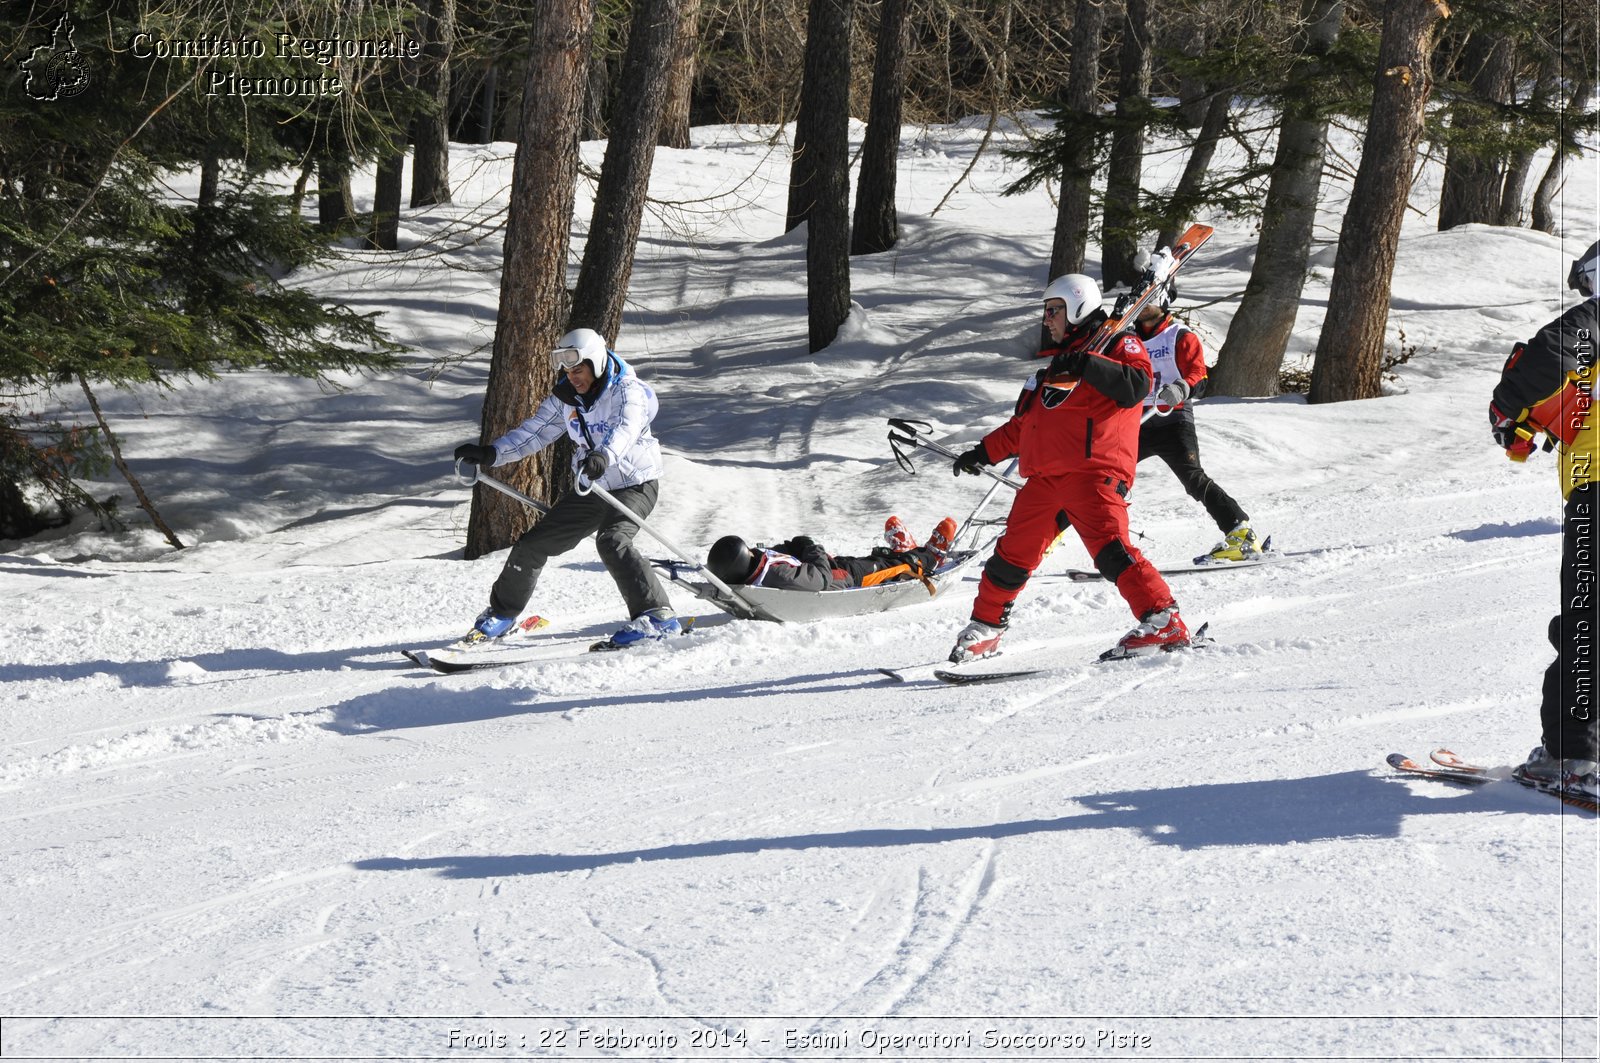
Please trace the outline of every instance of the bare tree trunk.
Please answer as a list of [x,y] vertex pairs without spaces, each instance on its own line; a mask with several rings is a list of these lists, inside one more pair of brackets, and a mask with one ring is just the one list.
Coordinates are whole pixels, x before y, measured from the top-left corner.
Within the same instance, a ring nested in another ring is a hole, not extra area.
[[588,237],[573,298],[569,327],[591,327],[613,344],[619,330],[647,194],[675,40],[681,19],[681,0],[637,0],[620,80],[628,89],[618,99],[597,192]]
[[416,69],[415,82],[417,89],[431,100],[430,107],[413,118],[414,161],[410,206],[415,207],[452,202],[449,172],[450,59],[456,31],[456,0],[430,0],[422,25],[422,55]]
[[892,249],[898,241],[898,219],[895,200],[898,153],[906,79],[906,52],[909,41],[908,0],[883,0],[880,12],[869,119],[862,148],[850,249],[851,254],[870,254]]
[[[546,0],[534,6],[527,71],[506,228],[499,312],[479,440],[489,442],[525,419],[555,384],[548,358],[567,317],[565,275],[578,165],[578,150],[593,13],[591,0]],[[524,506],[496,492],[480,488],[475,494],[466,547],[468,559],[505,547],[531,525],[532,516]],[[501,471],[501,478],[532,497],[551,497],[566,486],[569,474],[563,452],[554,446],[535,457]]]
[[610,87],[608,66],[605,51],[602,45],[602,35],[592,35],[591,51],[587,61],[582,133],[581,140],[600,140],[607,138],[606,107]]
[[374,249],[393,251],[398,249],[398,227],[402,197],[403,175],[405,156],[403,152],[380,159],[376,167],[374,202],[372,225],[368,240]]
[[1192,220],[1192,213],[1199,203],[1202,186],[1220,139],[1227,126],[1232,93],[1230,87],[1221,87],[1212,94],[1183,172],[1173,191],[1168,212],[1168,219],[1155,242],[1157,247],[1171,247],[1179,235]]
[[94,395],[85,376],[79,372],[77,378],[112,454],[114,464],[134,493],[138,504],[150,517],[154,525],[175,549],[184,549],[185,545],[167,524],[156,509],[123,457],[118,440],[112,432]]
[[801,100],[796,127],[796,153],[791,165],[787,231],[807,221],[807,261],[809,350],[816,352],[831,343],[848,314],[850,304],[848,142],[850,41],[854,0],[810,0]]
[[[1537,187],[1533,198],[1531,224],[1533,229],[1554,234],[1556,225],[1554,203],[1556,195],[1562,184],[1564,166],[1569,153],[1567,134],[1556,141],[1553,155]],[[1567,115],[1574,114],[1581,115],[1596,83],[1591,75],[1581,75],[1573,79],[1571,92],[1562,116],[1562,127],[1564,135],[1568,124]]]
[[[1521,227],[1527,223],[1527,208],[1526,185],[1537,149],[1534,145],[1517,149],[1512,155],[1505,171],[1497,219],[1499,225],[1510,227]],[[1538,75],[1528,105],[1535,110],[1542,110],[1548,107],[1559,86],[1554,58],[1550,57],[1540,63]]]
[[342,232],[349,228],[354,216],[354,207],[349,175],[348,163],[340,159],[324,156],[317,161],[319,227],[323,232],[332,233]]
[[498,87],[498,66],[492,62],[485,72],[477,108],[478,142],[486,144],[494,141],[496,117],[496,99]]
[[1251,275],[1211,376],[1211,391],[1224,395],[1277,395],[1282,362],[1298,314],[1306,273],[1324,164],[1328,119],[1317,110],[1308,89],[1322,75],[1321,60],[1334,47],[1342,24],[1345,0],[1305,0],[1301,7],[1305,21],[1298,47],[1300,61],[1291,77]]
[[1447,151],[1437,227],[1442,231],[1467,223],[1493,224],[1498,218],[1504,178],[1503,161],[1494,149],[1477,140],[1500,123],[1483,110],[1507,102],[1513,89],[1515,51],[1510,36],[1482,29],[1474,33],[1465,48],[1464,61],[1472,70],[1472,100],[1457,103],[1453,110],[1450,145]]
[[691,107],[696,68],[699,16],[701,0],[681,0],[682,8],[675,39],[663,114],[657,139],[659,146],[686,150],[691,144]]
[[197,202],[199,208],[206,209],[214,207],[220,190],[221,160],[216,148],[208,145],[201,160],[201,177]]
[[1423,130],[1426,102],[1431,92],[1430,60],[1440,25],[1450,12],[1443,0],[1390,0],[1385,10],[1373,98],[1361,159],[1341,231],[1326,315],[1316,352],[1309,401],[1316,403],[1374,397],[1381,393],[1381,365],[1393,270],[1401,223],[1407,206],[1418,145]]
[[1141,234],[1139,211],[1143,153],[1151,77],[1150,0],[1124,0],[1123,38],[1120,52],[1118,96],[1112,133],[1103,216],[1101,271],[1105,289],[1137,281],[1139,273],[1133,266]]
[[1071,33],[1071,61],[1064,102],[1072,117],[1072,125],[1067,129],[1057,216],[1047,282],[1059,276],[1083,271],[1091,220],[1091,184],[1097,161],[1099,66],[1106,0],[1077,0]]

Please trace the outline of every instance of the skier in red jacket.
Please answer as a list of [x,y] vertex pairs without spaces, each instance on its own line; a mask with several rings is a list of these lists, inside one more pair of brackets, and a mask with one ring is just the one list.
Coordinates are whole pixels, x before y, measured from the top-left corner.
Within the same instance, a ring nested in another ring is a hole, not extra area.
[[1137,462],[1141,410],[1154,378],[1150,359],[1140,339],[1132,333],[1119,333],[1102,353],[1087,352],[1087,342],[1105,317],[1097,284],[1086,275],[1070,274],[1054,280],[1044,291],[1044,320],[1053,342],[1050,364],[1027,382],[1010,419],[954,461],[954,472],[975,474],[983,467],[1016,455],[1025,484],[1016,494],[1003,534],[985,568],[969,624],[959,635],[949,659],[958,663],[994,654],[1009,620],[1011,607],[1054,539],[1069,526],[1074,527],[1100,573],[1115,584],[1140,623],[1105,656],[1132,656],[1189,644],[1189,636],[1166,582],[1129,541],[1126,506]]

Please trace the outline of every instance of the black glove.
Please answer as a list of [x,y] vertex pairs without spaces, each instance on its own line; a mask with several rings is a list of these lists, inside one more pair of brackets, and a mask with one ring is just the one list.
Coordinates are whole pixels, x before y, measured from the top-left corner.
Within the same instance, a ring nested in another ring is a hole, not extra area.
[[454,452],[454,458],[458,461],[477,466],[492,466],[497,456],[494,446],[471,443],[466,443],[457,447]]
[[1047,377],[1054,378],[1066,376],[1081,377],[1087,364],[1088,354],[1082,350],[1060,353],[1054,357],[1047,372]]
[[581,468],[585,478],[591,482],[597,481],[603,476],[609,465],[609,460],[602,451],[591,451],[583,460]]
[[954,459],[953,466],[953,474],[958,476],[963,473],[978,475],[981,469],[992,464],[983,445],[979,444]]
[[1492,436],[1497,445],[1505,449],[1509,457],[1516,461],[1524,461],[1534,450],[1533,433],[1526,423],[1516,421],[1504,413],[1491,403],[1489,409]]

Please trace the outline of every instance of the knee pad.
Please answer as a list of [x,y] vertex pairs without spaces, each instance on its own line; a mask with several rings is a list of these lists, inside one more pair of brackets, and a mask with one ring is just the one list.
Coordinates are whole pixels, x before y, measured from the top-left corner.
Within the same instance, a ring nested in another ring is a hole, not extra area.
[[1008,591],[1019,591],[1026,583],[1030,575],[1029,571],[1003,559],[998,553],[993,553],[985,563],[984,574],[996,587]]
[[1119,539],[1114,539],[1101,548],[1093,558],[1096,568],[1105,579],[1114,584],[1134,563],[1125,543]]

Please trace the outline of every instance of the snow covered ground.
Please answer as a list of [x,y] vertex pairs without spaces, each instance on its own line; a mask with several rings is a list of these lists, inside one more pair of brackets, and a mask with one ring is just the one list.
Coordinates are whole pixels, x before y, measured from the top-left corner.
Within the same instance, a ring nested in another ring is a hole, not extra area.
[[[0,543],[4,949],[0,962],[0,1053],[9,1057],[716,1058],[1594,1058],[1597,1034],[1596,820],[1504,780],[1473,790],[1394,777],[1383,755],[1448,747],[1506,770],[1533,746],[1560,547],[1558,479],[1548,454],[1514,466],[1488,442],[1484,406],[1507,349],[1562,309],[1567,262],[1596,236],[1600,164],[1593,152],[1568,172],[1561,236],[1484,227],[1433,232],[1439,171],[1424,169],[1399,256],[1389,334],[1414,352],[1381,400],[1309,408],[1300,398],[1204,401],[1197,416],[1205,465],[1284,555],[1276,566],[1172,577],[1185,616],[1212,624],[1214,648],[1108,666],[1091,662],[1132,624],[1114,589],[1060,577],[1088,560],[1074,542],[1055,553],[1016,607],[1011,640],[1061,667],[1033,679],[975,689],[888,681],[876,669],[942,658],[966,616],[976,582],[901,612],[786,628],[704,615],[696,634],[669,646],[445,678],[407,665],[398,651],[459,636],[482,606],[504,554],[462,562],[468,493],[450,478],[449,450],[476,434],[498,289],[498,237],[428,257],[356,253],[325,277],[419,351],[402,371],[330,388],[247,373],[177,391],[106,396],[129,459],[190,549],[174,553],[145,525],[116,538],[84,526],[34,541]],[[912,478],[889,458],[885,417],[920,416],[954,445],[1000,423],[1025,373],[1055,213],[1045,194],[1000,198],[1014,171],[991,151],[936,217],[929,214],[970,160],[982,123],[908,131],[901,178],[902,246],[853,263],[856,312],[828,352],[805,352],[803,240],[781,234],[786,157],[757,128],[700,128],[693,149],[658,154],[655,195],[695,201],[649,220],[619,348],[659,390],[668,472],[656,518],[671,539],[699,551],[726,532],[769,541],[805,531],[842,553],[866,550],[892,511],[919,531],[972,508],[985,486],[928,460]],[[1183,278],[1181,305],[1214,354],[1250,270],[1254,222],[1210,217],[1220,231]],[[590,544],[549,567],[532,608],[553,618],[551,637],[602,636],[626,618]],[[1144,465],[1130,513],[1156,561],[1187,560],[1219,537],[1165,467]],[[406,215],[411,247],[501,209],[510,145],[455,148],[458,205]],[[1291,358],[1315,349],[1346,186],[1332,184]]]

